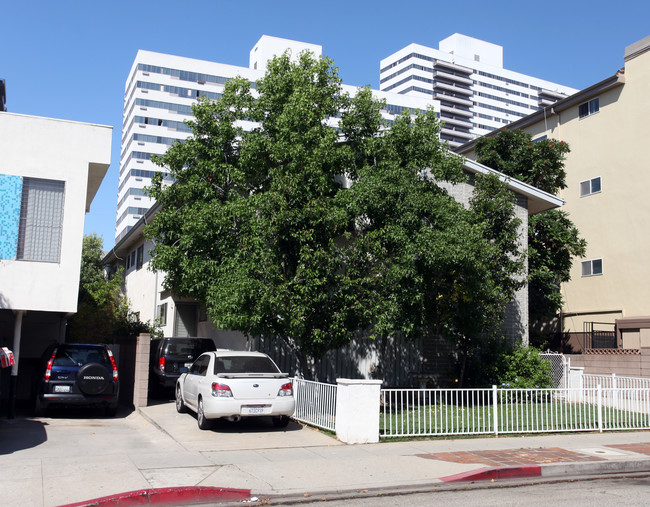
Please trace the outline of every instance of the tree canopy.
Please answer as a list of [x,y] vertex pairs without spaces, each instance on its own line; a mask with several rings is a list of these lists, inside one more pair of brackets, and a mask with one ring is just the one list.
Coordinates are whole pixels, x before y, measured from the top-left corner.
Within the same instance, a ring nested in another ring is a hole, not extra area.
[[[531,329],[536,329],[552,320],[562,308],[563,301],[560,289],[561,283],[570,281],[570,269],[574,258],[584,256],[586,251],[586,243],[566,212],[559,210],[549,210],[529,217],[529,313]],[[521,130],[503,130],[493,137],[481,137],[476,142],[477,161],[553,194],[566,187],[566,173],[564,169],[565,156],[571,150],[565,142],[549,139],[533,142],[531,135]]]
[[362,334],[373,336],[397,334],[414,337],[434,334],[469,343],[479,335],[499,328],[505,305],[520,282],[523,263],[518,247],[512,195],[495,178],[477,178],[477,193],[467,208],[452,198],[442,185],[466,181],[461,159],[451,154],[438,138],[439,124],[434,111],[405,112],[389,124],[380,113],[385,104],[374,99],[369,89],[361,89],[352,97],[342,92],[340,80],[331,60],[304,53],[293,63],[287,55],[270,60],[266,75],[252,88],[248,79],[229,80],[219,101],[200,100],[193,108],[192,135],[182,143],[175,143],[157,161],[176,181],[165,185],[161,174],[154,177],[150,192],[161,207],[144,233],[154,241],[152,268],[166,272],[165,285],[176,293],[202,302],[216,326],[239,330],[250,336],[271,336],[285,340],[296,352],[305,375],[309,376],[309,360]]

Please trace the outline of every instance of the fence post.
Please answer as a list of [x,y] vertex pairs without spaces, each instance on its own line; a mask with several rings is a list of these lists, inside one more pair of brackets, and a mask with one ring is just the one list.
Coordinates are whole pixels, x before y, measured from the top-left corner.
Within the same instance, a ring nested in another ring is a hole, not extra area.
[[599,432],[603,432],[602,407],[602,388],[600,384],[598,384],[597,387],[597,400],[598,422],[598,426]]
[[493,384],[492,388],[493,392],[493,420],[495,435],[498,435],[498,399],[497,386]]
[[377,380],[337,379],[336,412],[336,420],[335,425],[337,438],[347,444],[362,443],[375,443],[379,441],[380,401],[382,380]]
[[[582,403],[585,399],[589,399],[585,395],[584,376],[583,378],[584,371],[584,367],[571,367],[569,371],[568,388],[571,389],[567,393],[569,399],[575,403]],[[575,389],[575,391],[571,390]]]

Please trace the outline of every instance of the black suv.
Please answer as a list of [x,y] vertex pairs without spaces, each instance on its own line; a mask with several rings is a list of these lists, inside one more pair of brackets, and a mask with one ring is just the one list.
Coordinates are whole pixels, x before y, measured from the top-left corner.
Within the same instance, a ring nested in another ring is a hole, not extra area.
[[44,374],[40,381],[36,401],[35,409],[37,415],[42,415],[51,405],[64,406],[93,406],[104,407],[107,416],[114,416],[117,410],[119,391],[119,379],[117,366],[111,350],[106,345],[84,344],[58,344],[52,351],[46,364]]
[[149,385],[153,394],[161,394],[165,391],[173,392],[176,382],[181,373],[180,368],[189,368],[196,358],[204,352],[217,350],[214,341],[209,338],[176,337],[151,340]]

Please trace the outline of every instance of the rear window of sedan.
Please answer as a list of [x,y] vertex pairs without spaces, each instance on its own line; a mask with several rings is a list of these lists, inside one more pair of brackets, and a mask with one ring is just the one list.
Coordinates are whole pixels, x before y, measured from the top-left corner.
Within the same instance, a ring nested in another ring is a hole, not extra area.
[[223,373],[279,373],[280,371],[270,358],[258,356],[227,356],[225,357],[217,357],[214,367],[214,374]]
[[175,339],[170,341],[164,346],[163,355],[193,355],[197,356],[206,351],[214,350],[214,343],[210,340]]

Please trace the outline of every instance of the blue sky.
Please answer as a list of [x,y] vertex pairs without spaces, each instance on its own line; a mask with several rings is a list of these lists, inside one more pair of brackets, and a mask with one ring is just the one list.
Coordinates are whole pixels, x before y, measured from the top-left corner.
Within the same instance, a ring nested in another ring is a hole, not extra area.
[[86,0],[5,0],[0,7],[0,77],[7,81],[7,108],[10,112],[113,125],[112,163],[86,218],[85,233],[95,232],[103,237],[105,250],[113,246],[119,166],[124,84],[138,48],[247,67],[249,51],[262,34],[321,44],[324,53],[334,59],[344,83],[378,88],[379,60],[413,42],[437,48],[439,41],[456,32],[501,45],[504,49],[505,68],[580,89],[613,75],[623,64],[624,48],[650,34],[650,2],[643,0],[611,2],[602,0],[551,2],[493,1],[368,1],[194,0],[190,2],[161,0],[114,1]]

